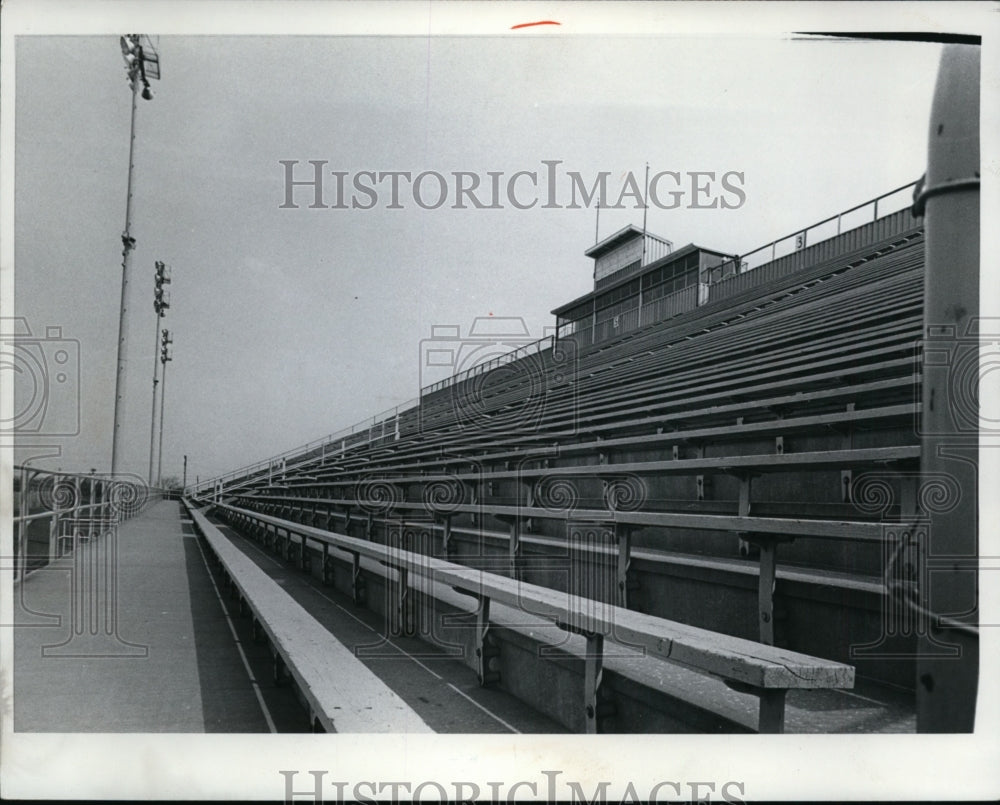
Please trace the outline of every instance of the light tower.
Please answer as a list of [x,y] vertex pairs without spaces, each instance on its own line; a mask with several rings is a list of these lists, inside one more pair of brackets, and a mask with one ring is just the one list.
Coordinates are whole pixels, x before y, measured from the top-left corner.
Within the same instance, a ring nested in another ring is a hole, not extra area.
[[157,325],[154,329],[154,349],[153,353],[154,365],[152,407],[148,482],[151,488],[154,484],[154,467],[156,424],[156,408],[159,362],[157,347],[159,336],[159,320],[165,316],[165,312],[169,305],[169,293],[163,290],[163,286],[171,282],[169,268],[161,261],[156,261],[155,266],[156,271],[155,276],[154,307],[156,314]]
[[125,387],[124,378],[126,364],[128,287],[130,266],[130,255],[136,242],[130,233],[133,191],[136,109],[140,83],[142,97],[147,100],[153,99],[149,84],[149,78],[158,79],[160,75],[158,55],[147,37],[137,34],[129,34],[121,37],[120,42],[132,95],[125,228],[122,234],[123,253],[120,311],[118,335],[111,473],[116,474],[120,449]]
[[164,328],[161,332],[161,338],[160,361],[163,366],[162,382],[160,404],[159,442],[158,455],[157,487],[161,487],[162,483],[162,455],[163,425],[165,409],[165,394],[167,362],[173,360],[168,347],[174,342],[168,330]]

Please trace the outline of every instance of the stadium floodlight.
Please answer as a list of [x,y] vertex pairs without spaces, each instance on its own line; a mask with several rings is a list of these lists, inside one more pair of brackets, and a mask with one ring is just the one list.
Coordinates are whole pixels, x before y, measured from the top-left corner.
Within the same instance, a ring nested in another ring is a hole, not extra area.
[[163,290],[163,285],[171,282],[170,269],[161,261],[155,261],[155,270],[154,309],[156,313],[157,325],[154,329],[154,347],[153,354],[154,366],[150,439],[148,477],[149,486],[153,486],[155,478],[153,473],[155,461],[156,433],[157,388],[159,382],[159,371],[160,357],[157,353],[159,333],[159,320],[165,316],[166,309],[170,307],[169,294]]
[[[123,251],[121,289],[120,302],[112,443],[111,470],[112,475],[116,474],[121,447],[124,405],[128,325],[127,308],[131,255],[136,245],[136,239],[130,234],[132,209],[137,98],[142,84],[142,97],[147,100],[153,99],[149,84],[149,78],[160,79],[159,56],[148,37],[138,34],[126,34],[119,39],[132,96],[125,220],[125,229],[121,236]],[[169,305],[160,296],[154,304]],[[157,317],[162,316],[162,308],[157,308]],[[154,405],[155,401],[155,384],[154,380]]]
[[161,361],[163,368],[160,407],[158,460],[157,483],[157,487],[162,487],[162,453],[163,427],[165,408],[165,396],[167,363],[173,359],[168,346],[174,342],[167,329],[161,330]]

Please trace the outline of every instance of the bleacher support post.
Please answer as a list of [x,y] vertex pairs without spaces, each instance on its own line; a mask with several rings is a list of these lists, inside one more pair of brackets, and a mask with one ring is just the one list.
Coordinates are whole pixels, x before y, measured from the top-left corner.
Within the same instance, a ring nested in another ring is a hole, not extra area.
[[603,655],[604,635],[600,633],[585,633],[586,643],[584,683],[584,700],[585,734],[598,734],[598,698],[603,676]]
[[786,689],[764,689],[759,692],[760,703],[759,709],[758,732],[764,734],[779,734],[784,732],[785,705]]
[[452,535],[452,524],[450,515],[444,515],[442,518],[442,554],[445,559],[450,559],[453,552],[453,548],[451,539]]
[[616,590],[615,605],[626,609],[628,605],[628,573],[631,563],[631,530],[627,525],[614,523],[614,540],[617,546],[616,567],[615,577],[616,581]]
[[498,644],[490,632],[490,598],[485,596],[477,596],[476,622],[475,629],[475,652],[477,663],[477,673],[480,686],[485,687],[499,681],[500,675],[494,666],[498,662],[500,651]]
[[759,641],[767,645],[774,645],[773,602],[773,595],[775,584],[776,562],[776,545],[773,540],[758,540],[760,548],[758,593],[759,635]]
[[365,602],[365,584],[360,563],[360,557],[358,553],[352,552],[351,584],[352,602],[357,606],[362,606]]

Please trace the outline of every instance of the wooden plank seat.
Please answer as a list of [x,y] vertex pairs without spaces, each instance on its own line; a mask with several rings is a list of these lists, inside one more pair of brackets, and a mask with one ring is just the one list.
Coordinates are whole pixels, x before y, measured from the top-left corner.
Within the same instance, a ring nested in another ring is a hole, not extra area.
[[[889,334],[889,342],[873,343],[873,349],[863,349],[856,339],[850,340],[838,348],[829,347],[820,339],[809,348],[791,349],[785,361],[774,355],[747,356],[739,354],[739,345],[733,342],[728,343],[729,361],[716,361],[695,371],[690,365],[686,355],[677,355],[678,368],[669,376],[669,384],[647,367],[629,383],[618,381],[600,393],[593,392],[582,372],[574,388],[568,392],[545,388],[546,418],[555,420],[565,401],[601,411],[606,415],[617,407],[649,401],[654,403],[665,397],[683,398],[691,389],[706,388],[706,379],[712,380],[710,387],[718,389],[738,389],[749,380],[757,380],[764,376],[776,378],[787,377],[791,381],[795,373],[813,373],[813,382],[838,383],[853,375],[872,374],[883,376],[894,366],[896,374],[912,371],[913,342],[918,335],[917,322],[915,317],[910,326],[897,334]],[[821,366],[835,367],[839,365],[847,368],[825,374],[814,371]],[[895,354],[900,357],[895,363],[885,362]]]
[[[569,509],[561,511],[535,506],[512,506],[492,504],[449,504],[444,521],[446,534],[452,516],[462,514],[492,517],[509,524],[507,563],[511,577],[518,577],[522,553],[521,540],[523,524],[527,518],[567,523],[578,521],[608,524],[625,537],[619,541],[622,567],[627,567],[629,560],[628,527],[651,527],[724,532],[730,532],[757,544],[760,550],[758,561],[759,568],[758,599],[761,641],[773,643],[773,582],[777,566],[777,547],[780,543],[806,537],[851,543],[881,544],[889,537],[883,523],[833,519],[808,519],[753,516],[741,498],[740,513],[733,515],[706,514],[679,512],[626,511],[608,509]],[[243,506],[260,511],[277,510],[280,514],[289,516],[297,512],[303,519],[316,517],[320,507],[326,508],[328,525],[335,507],[363,511],[355,498],[312,498],[278,495],[242,496],[237,499]],[[402,516],[406,513],[421,516],[429,521],[440,515],[429,502],[422,501],[393,501],[392,510]],[[369,512],[367,529],[370,534],[373,515]]]
[[[630,369],[634,382],[622,383],[622,378],[600,393],[595,392],[581,371],[577,382],[567,390],[542,386],[517,389],[522,404],[525,390],[544,393],[548,417],[565,396],[570,402],[585,402],[589,407],[613,411],[626,388],[629,401],[656,400],[660,396],[682,397],[699,388],[738,389],[749,380],[758,380],[763,377],[790,377],[803,373],[816,374],[816,380],[837,379],[843,374],[821,375],[818,369],[848,366],[853,374],[860,374],[872,364],[881,372],[886,368],[880,362],[897,354],[912,361],[914,337],[918,320],[914,316],[911,325],[900,332],[880,333],[866,341],[855,334],[835,344],[816,339],[808,346],[751,355],[742,354],[740,343],[731,340],[726,347],[729,356],[721,355],[706,364],[682,354],[674,356],[676,367],[662,378],[648,367]],[[504,406],[486,406],[495,400],[477,401],[477,413],[481,401],[483,413],[500,412]],[[902,372],[913,368],[904,362]]]
[[311,724],[327,732],[356,733],[379,732],[403,732],[424,733],[432,731],[413,709],[360,661],[323,626],[274,581],[263,572],[208,520],[202,510],[187,504],[193,520],[245,604],[251,611],[255,626],[265,633],[275,654],[276,673],[281,674],[282,665],[294,680],[309,706]]
[[[803,468],[808,470],[841,469],[888,465],[918,460],[920,455],[920,445],[899,446],[839,450],[739,455],[674,460],[613,462],[570,466],[538,467],[523,466],[513,470],[485,470],[474,472],[456,472],[448,474],[418,473],[379,476],[376,480],[382,484],[406,485],[456,481],[479,483],[502,480],[528,480],[550,476],[599,478],[619,474],[656,475],[727,474],[741,475],[750,473],[785,472]],[[337,488],[355,486],[359,481],[351,479],[306,482],[310,488]]]
[[[816,381],[836,381],[845,376],[879,373],[883,376],[892,365],[899,367],[897,373],[912,369],[913,342],[918,336],[918,320],[915,316],[908,327],[897,333],[880,334],[865,344],[856,334],[839,344],[829,344],[817,338],[810,345],[786,349],[783,356],[772,352],[749,356],[741,354],[740,344],[731,341],[727,346],[728,360],[723,355],[706,364],[685,355],[675,355],[676,370],[664,373],[670,382],[665,385],[662,371],[654,371],[649,367],[637,365],[629,369],[630,383],[621,377],[608,379],[602,392],[596,391],[585,371],[578,371],[575,385],[564,389],[542,386],[510,390],[511,400],[499,406],[499,396],[488,401],[477,400],[477,413],[498,413],[506,406],[523,404],[525,391],[543,391],[547,417],[558,411],[564,401],[584,403],[590,408],[605,409],[606,413],[621,404],[623,390],[627,389],[628,401],[656,400],[666,394],[679,397],[698,387],[726,388],[739,389],[741,384],[764,377],[779,377],[812,372]],[[838,366],[847,368],[827,374],[814,371],[822,367],[834,368]],[[894,365],[886,361],[899,354],[903,360]],[[456,412],[449,409],[447,421],[451,423]],[[425,425],[434,425],[433,419],[428,416],[423,419]]]
[[[789,689],[852,688],[855,670],[851,666],[730,636],[609,605],[593,606],[594,602],[546,588],[393,547],[390,547],[220,503],[216,508],[231,515],[238,526],[251,523],[280,532],[303,547],[311,539],[327,554],[332,547],[354,556],[374,559],[397,571],[396,592],[398,607],[407,599],[408,574],[430,578],[474,597],[479,603],[477,618],[477,638],[484,639],[489,628],[489,601],[529,610],[533,615],[547,619],[563,629],[584,635],[588,640],[583,705],[587,713],[587,732],[596,731],[596,709],[605,638],[644,650],[648,655],[725,680],[760,697],[759,726],[760,732],[783,732],[785,695]],[[479,656],[484,656],[483,645],[477,645]]]
[[[912,349],[900,349],[901,357],[892,363],[882,362],[875,367],[864,367],[870,374],[884,372],[893,367],[910,373],[875,381],[847,383],[844,372],[835,372],[822,376],[817,375],[786,379],[779,376],[768,383],[739,385],[740,405],[759,408],[788,404],[802,404],[811,400],[837,397],[848,398],[896,388],[901,397],[913,398]],[[726,413],[725,403],[732,401],[734,390],[730,389],[685,396],[682,389],[643,396],[618,393],[617,410],[613,415],[586,399],[580,401],[579,408],[597,408],[598,413],[581,416],[570,412],[560,416],[554,406],[545,406],[552,411],[538,429],[555,438],[562,436],[572,437],[575,431],[581,429],[592,431],[606,423],[613,428],[615,417],[634,417],[639,412],[647,415],[635,422],[640,425],[656,422],[658,418],[665,418],[671,409],[688,418],[706,413]],[[418,451],[437,443],[461,442],[473,439],[450,431],[416,442]],[[809,388],[825,378],[833,380],[832,388]],[[392,446],[397,456],[407,448],[407,440],[401,440]],[[487,433],[480,437],[496,439],[497,433]],[[524,437],[531,439],[545,438],[539,433]],[[773,395],[783,393],[785,399],[773,399]],[[801,396],[802,391],[808,391],[810,396]]]
[[[732,392],[722,391],[662,402],[656,405],[643,406],[642,400],[627,400],[633,407],[620,413],[625,417],[631,412],[630,426],[659,425],[669,424],[671,416],[683,420],[729,413],[746,406],[748,414],[778,406],[795,405],[801,406],[814,400],[831,400],[836,397],[849,398],[896,389],[901,397],[912,397],[914,378],[911,374],[885,380],[860,383],[855,386],[841,385],[826,389],[809,389],[810,382],[817,378],[794,379],[789,383],[775,382],[742,388],[742,393],[747,399],[725,405],[733,396]],[[603,422],[598,419],[610,419],[606,413],[577,418],[572,429],[557,429],[545,434],[540,433],[532,434],[519,441],[543,441],[564,436],[572,438],[577,430],[596,433],[600,428],[606,431],[614,428],[614,421]],[[417,452],[426,455],[434,444],[446,444],[465,441],[452,434],[451,440],[444,436],[433,439],[425,439],[413,445]],[[396,442],[392,453],[401,458],[406,455],[407,442]],[[908,356],[897,360],[896,364],[909,369],[913,360]],[[760,398],[764,394],[775,394],[786,390],[782,397]],[[486,433],[481,438],[496,441],[497,433]],[[328,463],[348,461],[352,459],[346,457],[342,459],[329,458]],[[635,418],[636,413],[646,413],[645,417]],[[883,363],[878,367],[885,370],[887,364]],[[551,423],[556,429],[559,423]]]
[[[918,276],[906,291],[905,308],[894,302],[892,296],[884,293],[874,297],[867,294],[858,298],[845,300],[839,306],[822,299],[807,317],[804,311],[796,309],[773,314],[764,322],[750,322],[746,320],[730,323],[724,326],[699,330],[695,339],[688,333],[676,333],[669,338],[661,337],[655,345],[655,352],[663,353],[697,340],[698,346],[697,352],[691,356],[696,362],[700,355],[711,350],[718,337],[728,339],[734,337],[736,332],[742,331],[742,337],[755,340],[755,345],[746,345],[749,349],[764,343],[781,343],[789,339],[809,341],[817,334],[833,334],[853,330],[863,321],[885,321],[912,311],[920,306],[920,285]],[[579,359],[581,369],[591,374],[606,370],[613,361],[604,360],[595,364],[592,356]],[[623,352],[620,357],[640,357],[653,351],[634,344],[628,352]],[[424,404],[433,404],[434,400],[429,398]]]
[[[657,432],[572,442],[562,441],[554,446],[551,436],[523,439],[476,441],[445,450],[445,444],[422,446],[412,445],[393,452],[381,460],[362,463],[345,458],[327,468],[307,470],[308,476],[289,475],[282,487],[291,489],[308,488],[331,481],[357,477],[358,472],[424,471],[466,464],[471,460],[490,462],[544,460],[557,454],[559,458],[582,454],[652,448],[691,443],[709,444],[718,439],[732,440],[741,437],[763,437],[804,432],[822,432],[828,429],[891,424],[910,424],[919,411],[919,403],[860,409],[848,406],[843,410],[832,413],[744,422],[733,416],[731,424],[708,427],[679,427],[674,430],[657,425]],[[771,409],[780,411],[780,404],[776,404]]]
[[[363,461],[339,459],[326,469],[311,469],[308,481],[296,482],[293,475],[285,481],[297,488],[310,487],[320,482],[353,476],[355,472],[373,473],[411,466],[420,469],[458,464],[472,460],[478,463],[511,459],[523,461],[536,454],[540,458],[626,449],[685,444],[708,444],[715,440],[727,440],[793,433],[814,428],[818,430],[871,424],[883,420],[894,420],[900,424],[911,424],[919,409],[915,403],[881,406],[872,409],[858,408],[854,401],[865,394],[896,392],[912,397],[913,379],[906,377],[808,393],[797,392],[745,402],[711,405],[711,396],[692,400],[692,408],[655,415],[636,416],[630,422],[631,435],[617,436],[621,429],[613,423],[581,423],[579,429],[499,439],[493,433],[476,440],[439,440],[409,447],[404,445],[381,459]],[[809,416],[795,416],[795,410],[811,404],[842,405],[844,410]],[[762,415],[769,417],[764,421],[753,421]]]
[[[841,318],[851,318],[850,301],[870,310],[873,297],[866,288],[852,288],[845,290],[835,280],[788,297],[782,301],[751,299],[728,307],[724,310],[712,310],[710,305],[690,312],[688,320],[676,319],[651,325],[644,336],[630,343],[611,341],[597,349],[582,354],[581,361],[591,364],[631,354],[638,354],[649,348],[659,349],[668,344],[681,343],[697,335],[728,329],[739,323],[750,324],[755,319],[773,320],[777,323],[790,321],[790,317],[802,317],[806,312],[827,331],[834,332],[841,328]],[[878,274],[871,273],[864,278],[864,285],[880,288],[874,299],[891,294],[919,292],[922,282],[919,252],[915,251],[909,263],[907,276],[884,280],[881,271],[889,267],[880,264]],[[827,318],[815,318],[829,300],[838,315]],[[893,313],[894,305],[890,303],[883,308],[884,313]]]
[[[840,322],[843,317],[836,317],[838,316],[827,314],[827,322],[831,321]],[[806,327],[801,327],[799,330],[800,334],[804,332],[809,338],[810,328]],[[886,310],[886,305],[880,300],[878,309],[882,311]],[[427,408],[432,407],[432,400],[424,401],[424,407]],[[425,414],[424,421],[425,427],[429,422],[430,416]],[[917,298],[914,303],[919,307],[919,298]]]
[[[759,546],[760,577],[758,596],[761,615],[760,632],[763,641],[773,642],[773,581],[776,570],[778,544],[805,537],[880,545],[886,538],[884,526],[879,522],[821,518],[786,518],[752,514],[752,477],[762,472],[861,468],[867,466],[912,464],[919,456],[919,445],[894,447],[735,456],[514,470],[446,475],[404,476],[371,479],[372,483],[396,489],[391,505],[393,511],[413,513],[445,523],[445,552],[452,516],[492,517],[509,525],[508,558],[511,577],[518,577],[522,553],[521,542],[527,520],[604,522],[621,532],[618,542],[622,569],[630,564],[628,529],[650,527],[721,532],[727,531]],[[738,510],[735,515],[698,512],[629,511],[617,509],[614,493],[615,478],[654,474],[731,473],[740,479]],[[335,507],[368,512],[368,534],[372,526],[370,511],[379,501],[358,500],[358,486],[348,481],[329,485],[316,484],[312,487],[327,494],[322,497],[298,496],[291,490],[272,489],[262,494],[240,496],[241,503],[290,516],[295,512],[315,523],[321,507],[331,513]],[[536,505],[530,480],[547,476],[599,478],[607,483],[604,509],[567,508],[562,510]],[[412,494],[408,501],[403,486],[432,484],[438,481],[463,484],[443,512],[423,494]],[[517,479],[526,482],[516,489],[517,505],[484,502],[484,485],[499,479]]]
[[[831,320],[835,322],[839,321],[839,318],[830,316],[827,313],[827,322],[831,321]],[[699,347],[702,349],[704,349],[706,345],[703,339],[702,341],[698,341]],[[886,308],[882,299],[876,301],[883,306],[880,308],[884,311]],[[770,319],[769,320],[769,326],[775,325],[777,323]],[[675,382],[676,378],[672,378],[672,383]],[[425,426],[428,424],[425,417],[425,423],[424,421]],[[553,404],[546,407],[553,408]],[[631,345],[630,349],[634,349],[635,347]],[[804,328],[807,333],[809,328]],[[727,333],[727,336],[731,335],[731,333]],[[678,355],[677,357],[682,357]],[[425,407],[427,404],[425,402]],[[802,332],[802,329],[799,330]],[[704,355],[701,356],[704,358]],[[772,313],[774,312],[776,311],[772,311]],[[764,328],[765,330],[768,328]],[[886,367],[882,367],[883,369]],[[851,324],[853,323],[848,323]]]

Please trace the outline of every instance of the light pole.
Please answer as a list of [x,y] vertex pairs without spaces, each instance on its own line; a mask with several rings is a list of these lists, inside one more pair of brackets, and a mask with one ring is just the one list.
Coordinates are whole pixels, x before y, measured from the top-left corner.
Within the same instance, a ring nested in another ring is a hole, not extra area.
[[171,280],[168,269],[162,261],[156,261],[154,303],[157,325],[154,329],[154,368],[150,443],[148,482],[151,488],[154,484],[154,467],[156,423],[156,407],[159,361],[157,353],[157,346],[159,338],[159,320],[165,316],[165,311],[169,306],[169,295],[163,290],[163,285],[169,284]]
[[163,365],[162,385],[160,399],[159,444],[158,455],[157,487],[162,487],[162,453],[163,425],[165,409],[165,391],[167,362],[171,361],[172,357],[169,352],[169,346],[173,341],[168,330],[164,328],[161,332],[161,349],[160,360]]
[[123,253],[120,310],[118,336],[111,470],[112,476],[116,473],[120,449],[125,387],[126,349],[128,329],[127,310],[130,255],[135,246],[135,240],[130,234],[134,164],[136,108],[140,82],[142,86],[142,97],[147,100],[152,99],[148,78],[159,78],[159,67],[158,56],[146,37],[147,47],[142,46],[140,34],[129,34],[119,38],[132,94],[125,227],[122,237]]

